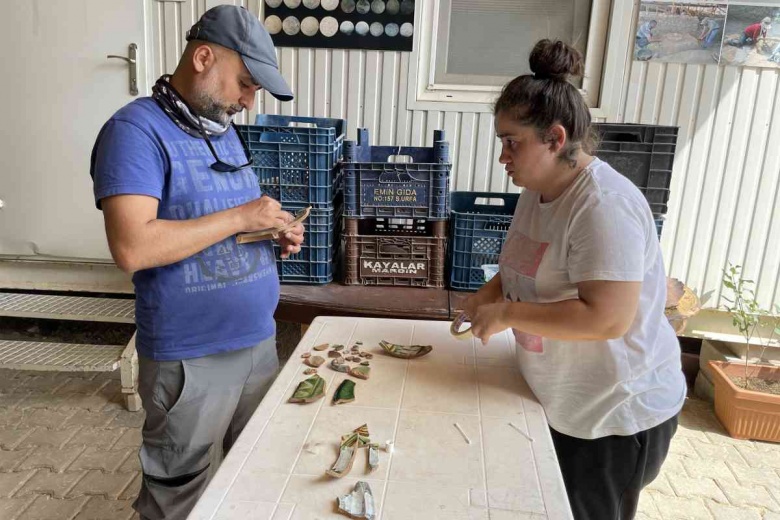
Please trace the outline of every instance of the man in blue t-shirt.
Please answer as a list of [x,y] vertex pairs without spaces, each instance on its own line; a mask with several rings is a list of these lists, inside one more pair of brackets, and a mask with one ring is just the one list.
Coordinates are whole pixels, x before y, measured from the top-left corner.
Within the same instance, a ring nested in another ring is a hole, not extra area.
[[[132,274],[136,295],[137,350],[139,355],[139,391],[146,414],[140,458],[144,476],[135,507],[142,519],[184,519],[197,501],[224,450],[229,449],[270,386],[278,369],[273,315],[279,298],[279,284],[272,245],[268,241],[237,245],[235,234],[284,225],[293,219],[278,202],[262,194],[251,168],[251,156],[232,124],[234,114],[253,107],[257,91],[262,87],[284,102],[294,97],[278,70],[274,45],[259,20],[243,8],[223,4],[206,12],[187,34],[188,43],[173,75],[160,77],[153,89],[153,97],[136,100],[119,110],[101,129],[92,153],[91,166],[96,204],[103,211],[108,242],[114,260],[122,270]],[[299,252],[305,228],[299,224],[279,239],[283,256]]]
[[636,39],[636,46],[641,49],[646,48],[649,44],[660,40],[654,36],[652,31],[657,27],[657,20],[649,20],[649,21],[642,23],[637,30]]

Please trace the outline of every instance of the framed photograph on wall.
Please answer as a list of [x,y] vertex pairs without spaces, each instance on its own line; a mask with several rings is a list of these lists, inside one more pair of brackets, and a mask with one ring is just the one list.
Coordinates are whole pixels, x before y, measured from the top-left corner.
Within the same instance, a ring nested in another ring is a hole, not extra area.
[[732,0],[729,4],[725,28],[725,35],[721,52],[721,64],[729,65],[774,68],[780,68],[780,2],[760,2],[756,1],[746,2]]
[[415,0],[264,0],[263,21],[277,47],[306,47],[404,51],[411,52],[413,44]]
[[656,0],[651,1],[643,0],[640,5],[634,40],[634,56],[636,60],[699,64],[719,64],[728,7],[726,2],[687,2]]

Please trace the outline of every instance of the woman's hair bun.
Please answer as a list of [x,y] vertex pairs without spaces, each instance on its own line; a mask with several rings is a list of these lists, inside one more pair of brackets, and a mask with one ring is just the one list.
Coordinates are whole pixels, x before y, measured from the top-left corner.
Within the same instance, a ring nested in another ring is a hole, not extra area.
[[536,79],[547,79],[561,81],[566,81],[570,78],[584,76],[584,60],[582,54],[576,49],[562,41],[556,40],[542,39],[536,44],[531,52],[529,60],[530,68]]

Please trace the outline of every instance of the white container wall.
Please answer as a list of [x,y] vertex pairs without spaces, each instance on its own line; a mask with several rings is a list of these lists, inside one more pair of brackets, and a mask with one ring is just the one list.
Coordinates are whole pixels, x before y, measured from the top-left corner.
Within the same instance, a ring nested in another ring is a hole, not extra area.
[[[680,126],[680,131],[668,213],[661,240],[669,274],[684,281],[700,294],[715,291],[707,307],[721,306],[720,292],[722,271],[728,261],[745,266],[745,276],[757,282],[757,296],[764,307],[780,303],[780,203],[780,95],[778,71],[767,69],[631,62],[629,40],[624,47],[607,49],[626,56],[623,87],[618,106],[610,107],[610,122],[621,122]],[[246,121],[252,121],[256,112],[347,118],[349,139],[355,137],[357,127],[369,128],[372,144],[431,146],[433,129],[445,129],[454,158],[452,190],[514,191],[498,161],[499,152],[491,114],[457,111],[413,111],[407,109],[407,82],[411,53],[281,48],[278,52],[281,69],[297,96],[293,103],[280,103],[265,93]],[[185,32],[207,8],[222,2],[199,0],[155,1],[152,15],[157,61],[152,71],[155,76],[173,72],[183,47]],[[261,0],[236,1],[258,14]]]

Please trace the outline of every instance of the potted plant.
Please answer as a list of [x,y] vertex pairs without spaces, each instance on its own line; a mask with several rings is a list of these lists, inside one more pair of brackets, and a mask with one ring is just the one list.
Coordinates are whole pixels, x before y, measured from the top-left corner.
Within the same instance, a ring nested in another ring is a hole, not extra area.
[[[753,281],[743,279],[741,266],[730,265],[724,271],[723,286],[732,293],[733,298],[723,297],[730,304],[726,307],[732,317],[733,323],[745,340],[745,360],[737,362],[710,361],[715,391],[715,414],[733,438],[780,442],[780,368],[762,362],[766,350],[780,334],[780,307],[775,306],[775,314],[762,309],[756,300]],[[760,351],[757,363],[750,363],[750,343],[757,343]]]

